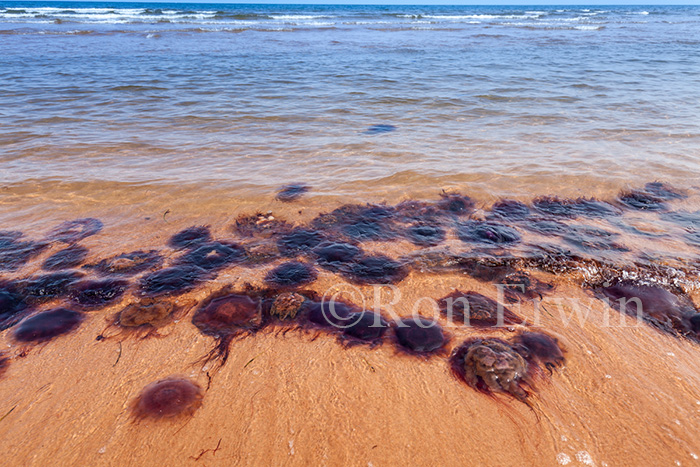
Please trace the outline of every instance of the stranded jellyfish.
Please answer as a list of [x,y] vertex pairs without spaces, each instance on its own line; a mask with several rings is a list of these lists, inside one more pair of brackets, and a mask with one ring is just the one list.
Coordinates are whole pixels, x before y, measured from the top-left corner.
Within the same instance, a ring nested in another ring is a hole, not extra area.
[[437,203],[438,208],[452,215],[459,216],[464,216],[470,214],[474,209],[475,204],[473,200],[467,196],[462,195],[458,193],[449,193],[443,192],[441,195],[441,199]]
[[348,315],[348,323],[342,330],[345,341],[350,344],[359,343],[368,343],[374,346],[380,344],[385,333],[389,326],[388,322],[379,314],[365,310],[358,312],[353,312]]
[[195,312],[191,322],[199,329],[202,334],[214,337],[218,340],[217,347],[208,355],[207,360],[213,357],[220,357],[222,365],[228,358],[230,342],[237,336],[244,333],[251,333],[260,329],[262,320],[262,306],[260,298],[243,293],[232,293],[227,288],[213,295],[203,302]]
[[203,395],[201,387],[196,383],[183,377],[172,376],[150,384],[144,388],[132,406],[133,413],[137,419],[151,418],[155,419],[170,418],[181,416],[191,416],[202,404]]
[[100,220],[93,218],[84,218],[71,221],[67,221],[60,224],[48,233],[47,240],[54,241],[65,243],[75,243],[83,239],[96,234],[102,230],[103,224]]
[[101,280],[87,280],[74,283],[71,286],[70,296],[74,302],[86,308],[95,308],[109,304],[121,297],[128,286],[128,282],[122,280],[110,279],[105,279]]
[[55,253],[47,258],[42,265],[42,269],[49,271],[54,271],[73,268],[79,266],[84,261],[88,254],[88,249],[82,246],[74,244],[66,248]]
[[407,232],[407,236],[410,241],[416,245],[426,247],[431,246],[435,246],[441,243],[445,240],[445,230],[438,226],[420,224],[416,224],[409,227]]
[[16,284],[0,280],[0,330],[6,329],[17,323],[21,317],[21,313],[27,309],[28,305],[25,301],[24,297],[18,288]]
[[178,250],[193,248],[205,243],[211,241],[211,234],[208,226],[192,226],[181,231],[173,235],[168,241],[168,246]]
[[21,231],[0,231],[0,249],[4,248],[11,245],[24,235]]
[[316,247],[312,252],[318,257],[318,263],[324,268],[332,270],[336,270],[344,264],[351,262],[355,258],[363,252],[356,246],[347,243],[337,242],[323,242]]
[[597,290],[599,296],[606,299],[607,303],[619,311],[643,319],[658,328],[667,332],[676,332],[686,335],[691,332],[690,318],[697,312],[691,300],[684,296],[675,294],[658,285],[638,283],[628,280],[621,280],[610,284],[605,284]]
[[427,354],[435,352],[439,350],[446,344],[447,340],[440,325],[437,322],[418,316],[417,317],[407,318],[397,321],[394,330],[398,344],[403,348],[411,352],[422,354]]
[[18,269],[33,258],[41,254],[49,245],[47,242],[24,241],[17,241],[22,235],[15,235],[15,232],[0,232],[0,248],[0,271],[13,271]]
[[185,264],[181,264],[154,272],[144,276],[141,280],[140,286],[142,291],[147,295],[163,295],[167,294],[178,295],[189,291],[197,285],[207,277],[207,273],[199,267]]
[[521,238],[517,231],[504,225],[489,221],[483,221],[471,220],[465,222],[459,226],[457,232],[459,239],[466,243],[476,243],[502,245],[505,244],[511,244],[519,242]]
[[626,207],[637,210],[652,211],[664,211],[668,208],[663,199],[649,192],[637,190],[631,190],[633,191],[624,192],[619,195],[618,200]]
[[21,342],[33,342],[37,343],[50,340],[57,336],[67,333],[77,328],[83,320],[83,314],[66,308],[57,308],[48,311],[44,311],[27,318],[18,325],[14,332],[15,339]]
[[513,200],[502,200],[495,203],[491,208],[488,217],[491,218],[498,218],[512,221],[528,218],[531,212],[529,207],[525,204],[519,201]]
[[112,275],[131,276],[147,270],[153,268],[160,266],[163,260],[161,256],[156,250],[144,251],[139,251],[141,250],[120,254],[110,258],[102,260],[95,264],[87,265],[82,268],[93,269],[100,275]]
[[286,256],[294,256],[299,253],[305,252],[314,248],[320,244],[324,239],[322,234],[314,230],[309,230],[298,228],[279,238],[278,245],[279,251]]
[[295,201],[301,197],[301,196],[309,191],[310,187],[302,184],[293,184],[282,187],[277,193],[276,199],[283,202],[290,202]]
[[368,127],[362,134],[369,135],[375,135],[387,133],[397,130],[394,125],[384,124],[376,124]]
[[454,351],[451,360],[452,369],[456,376],[472,387],[485,393],[502,392],[507,393],[522,401],[526,400],[528,394],[521,384],[529,384],[528,364],[524,357],[507,342],[500,339],[492,338],[483,339],[475,338],[466,341]]
[[43,302],[58,298],[65,297],[69,295],[73,285],[84,277],[82,273],[74,271],[63,271],[30,278],[23,281],[21,285],[23,292],[28,300],[32,302]]
[[444,219],[450,215],[439,207],[436,202],[432,202],[413,200],[409,199],[401,202],[394,207],[397,219],[405,223],[417,222],[422,223],[428,223],[433,224]]
[[253,215],[242,215],[237,218],[234,225],[231,227],[231,231],[242,237],[250,237],[267,238],[285,233],[290,230],[290,225],[283,220],[276,219],[271,212],[264,214],[259,212]]
[[442,314],[451,322],[459,322],[468,326],[483,327],[492,327],[519,324],[523,324],[523,320],[507,308],[495,301],[483,295],[473,291],[463,292],[456,290],[438,301],[439,307]]
[[340,207],[329,213],[321,214],[311,222],[315,228],[324,230],[335,235],[339,235],[353,242],[372,241],[386,241],[396,238],[394,222],[395,211],[393,207],[382,205],[355,205],[349,204]]
[[663,200],[686,199],[687,195],[664,183],[656,181],[658,182],[650,182],[645,185],[644,190],[649,193]]
[[700,336],[700,313],[697,313],[689,318],[689,322],[691,327],[691,330]]
[[179,259],[180,263],[193,265],[207,271],[211,271],[224,268],[233,263],[243,261],[246,255],[244,248],[237,244],[225,242],[211,242],[202,244],[196,248],[189,251]]
[[407,268],[402,264],[383,255],[367,255],[360,257],[348,264],[343,269],[343,274],[352,281],[359,284],[390,284],[397,283],[404,279],[408,274]]
[[556,339],[542,333],[534,332],[524,332],[515,337],[515,342],[527,351],[523,352],[526,359],[531,360],[543,365],[551,372],[554,368],[562,365],[565,360],[563,352]]
[[627,248],[617,243],[613,240],[618,234],[594,227],[582,225],[578,225],[569,227],[569,232],[562,236],[563,240],[567,243],[579,248],[580,250],[588,252],[598,250],[609,250],[621,252],[629,251]]
[[135,302],[129,304],[119,312],[117,322],[120,326],[133,328],[146,325],[155,326],[163,322],[179,309],[175,303],[158,298],[151,298],[147,297]]
[[488,282],[498,280],[515,271],[513,264],[515,258],[509,257],[492,257],[485,256],[481,257],[465,257],[460,260],[457,267],[463,272],[480,281]]
[[296,261],[291,261],[282,264],[271,270],[266,276],[264,280],[269,285],[282,288],[294,288],[314,282],[317,277],[317,273],[309,264]]
[[523,228],[535,233],[546,236],[562,236],[570,232],[570,227],[566,224],[562,222],[549,219],[534,219],[525,223],[521,224]]
[[556,197],[547,196],[534,199],[533,204],[536,210],[543,214],[557,217],[574,218],[581,216],[594,218],[611,216],[619,214],[619,211],[613,206],[605,202],[590,198],[567,199],[563,199]]
[[326,328],[335,328],[341,330],[352,323],[350,317],[355,313],[361,311],[357,306],[338,300],[328,300],[308,302],[305,308],[305,319],[310,323],[314,325]]
[[498,283],[497,287],[502,287],[503,293],[506,300],[511,303],[519,302],[524,299],[542,299],[543,295],[551,291],[554,287],[537,279],[522,271],[515,271],[504,275],[504,276],[498,279]]
[[292,292],[284,292],[275,297],[270,307],[269,315],[280,320],[294,319],[303,307],[306,301],[306,297],[298,293]]

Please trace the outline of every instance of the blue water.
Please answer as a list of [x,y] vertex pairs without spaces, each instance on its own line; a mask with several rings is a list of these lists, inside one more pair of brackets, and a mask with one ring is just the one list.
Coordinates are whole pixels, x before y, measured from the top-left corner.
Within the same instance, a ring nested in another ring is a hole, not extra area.
[[[475,197],[526,196],[537,194],[608,194],[658,178],[688,188],[700,178],[700,7],[573,7],[309,6],[72,2],[0,2],[0,181],[20,193],[41,182],[41,187],[109,182],[126,186],[187,187],[195,192],[205,185],[241,197],[260,196],[287,182],[312,183],[317,194],[350,196],[361,199],[396,198],[404,194],[467,187]],[[373,125],[386,125],[394,131],[368,132]]]

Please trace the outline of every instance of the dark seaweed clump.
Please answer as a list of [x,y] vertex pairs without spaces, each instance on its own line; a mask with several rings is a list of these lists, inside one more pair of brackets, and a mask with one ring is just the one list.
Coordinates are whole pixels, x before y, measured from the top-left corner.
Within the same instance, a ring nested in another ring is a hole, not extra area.
[[50,232],[47,237],[48,240],[66,243],[75,243],[83,239],[98,233],[103,229],[103,224],[99,219],[91,218],[85,218],[61,223]]
[[182,264],[163,269],[146,275],[141,279],[140,286],[141,290],[147,295],[179,295],[189,291],[209,276],[205,270],[193,265]]
[[76,271],[66,271],[60,272],[52,273],[26,279],[21,283],[21,289],[27,300],[34,303],[39,303],[68,296],[74,284],[81,280],[85,276],[81,273]]
[[88,248],[75,244],[55,253],[47,258],[42,265],[42,269],[49,271],[54,271],[73,268],[79,266],[84,261],[88,254]]
[[26,310],[28,306],[21,292],[15,283],[0,280],[0,330],[6,329],[17,323],[21,317],[21,313]]
[[504,306],[484,295],[471,291],[463,292],[456,290],[438,301],[441,313],[447,318],[449,322],[457,322],[468,326],[483,327],[506,326],[504,325],[522,324],[523,320],[514,313]]
[[313,267],[306,263],[295,261],[291,261],[279,265],[268,273],[265,278],[265,282],[269,285],[281,288],[293,288],[309,284],[316,280],[317,274]]
[[193,248],[208,242],[212,239],[210,230],[208,226],[192,226],[181,231],[173,235],[168,241],[168,246],[178,250]]
[[52,310],[41,312],[26,319],[19,324],[14,333],[14,338],[21,342],[44,342],[52,339],[60,335],[65,334],[77,328],[83,320],[83,315],[78,312],[64,308],[58,308]]
[[129,284],[123,280],[113,279],[93,280],[82,281],[72,284],[70,288],[70,296],[73,301],[85,308],[95,308],[107,305],[113,302],[122,296]]
[[215,242],[201,244],[195,249],[191,250],[181,257],[179,263],[187,265],[193,265],[207,271],[212,271],[224,268],[231,264],[245,260],[246,254],[243,247],[235,243]]
[[399,282],[405,278],[408,274],[407,268],[400,263],[390,258],[383,255],[366,255],[361,257],[350,263],[343,269],[342,273],[351,281],[360,284],[394,284]]
[[483,221],[471,220],[465,222],[459,226],[457,232],[459,239],[466,243],[477,243],[499,245],[511,244],[519,242],[521,238],[519,234],[516,230],[501,224],[489,221]]
[[132,276],[147,270],[158,267],[162,264],[163,258],[156,250],[144,251],[140,250],[121,254],[107,259],[99,261],[98,263],[84,266],[84,268],[93,269],[100,275],[111,275]]
[[447,339],[440,325],[436,322],[422,317],[418,317],[406,318],[396,322],[395,333],[398,344],[404,349],[414,353],[423,354],[428,354],[436,352],[442,348],[446,343]]
[[306,185],[300,184],[291,184],[293,185],[288,185],[279,190],[276,196],[276,199],[283,202],[290,202],[295,201],[301,197],[301,196],[309,191],[310,187]]

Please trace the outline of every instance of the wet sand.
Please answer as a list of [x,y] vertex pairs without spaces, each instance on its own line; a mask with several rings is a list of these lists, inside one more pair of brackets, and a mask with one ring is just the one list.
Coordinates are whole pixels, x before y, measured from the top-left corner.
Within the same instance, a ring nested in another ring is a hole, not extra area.
[[[700,428],[700,373],[696,365],[699,343],[673,336],[619,314],[581,286],[589,273],[585,270],[556,275],[529,269],[534,277],[555,287],[536,308],[530,301],[508,306],[537,329],[557,338],[565,351],[566,365],[537,378],[527,405],[506,394],[486,395],[471,388],[451,374],[447,354],[469,337],[513,337],[521,327],[487,330],[443,324],[450,338],[446,354],[427,358],[401,353],[389,340],[374,349],[364,344],[347,348],[333,334],[275,327],[232,341],[228,361],[222,366],[202,360],[216,346],[213,338],[201,334],[190,322],[195,305],[226,285],[241,290],[247,282],[257,286],[278,261],[253,268],[234,266],[221,271],[217,277],[176,299],[187,307],[187,313],[157,331],[160,337],[138,338],[127,333],[100,340],[113,316],[133,299],[132,290],[114,304],[87,313],[80,329],[39,345],[23,347],[12,339],[11,330],[1,332],[0,345],[10,362],[0,381],[0,446],[13,465],[92,464],[257,465],[261,464],[380,465],[408,462],[418,465],[669,465],[695,465],[700,452],[696,434]],[[144,223],[135,231],[134,207],[110,213],[81,202],[85,208],[61,220],[90,215],[102,218],[106,226],[103,232],[80,242],[90,250],[87,263],[125,251],[157,249],[173,257],[164,246],[171,234],[191,225],[209,224],[215,239],[233,238],[229,227],[239,213],[253,213],[247,204],[203,218],[174,209],[170,214],[143,212]],[[189,417],[167,420],[135,419],[130,407],[145,385],[173,374],[189,378],[205,389],[202,407]],[[441,298],[456,289],[472,290],[498,300],[496,286],[457,272],[432,273],[415,267],[398,286],[402,300],[392,307],[396,316],[411,316],[421,297]],[[312,197],[289,205],[269,201],[279,216],[294,222],[307,222],[319,212]],[[364,249],[396,258],[420,250],[406,241],[362,244]],[[38,239],[56,224],[24,221],[18,214],[13,224]],[[37,272],[42,260],[61,247],[56,245],[20,270],[3,274],[6,279],[25,277]],[[345,280],[320,268],[318,280],[309,287],[320,294]],[[683,285],[697,306],[700,301],[696,276],[685,276]],[[375,294],[371,286],[353,286],[371,307]],[[680,258],[697,258],[697,250],[672,244]],[[573,314],[572,303],[582,303],[589,315],[580,322]],[[441,249],[470,249],[451,236]],[[674,205],[674,209],[697,209],[692,198]],[[385,301],[381,312],[391,317]],[[431,310],[424,306],[419,312],[430,315]]]
[[[397,353],[391,346],[343,348],[335,338],[323,334],[316,339],[295,330],[283,336],[270,331],[234,342],[228,362],[209,378],[199,362],[213,344],[185,320],[162,329],[163,338],[153,339],[95,342],[110,311],[95,312],[78,333],[61,337],[13,361],[1,383],[4,417],[0,424],[3,452],[13,465],[149,463],[194,464],[197,458],[206,464],[376,465],[409,462],[416,464],[558,465],[571,458],[573,465],[658,465],[673,461],[693,466],[699,453],[696,434],[700,428],[700,375],[696,363],[699,345],[664,335],[651,328],[602,328],[598,324],[606,310],[594,305],[583,328],[576,323],[564,327],[559,317],[542,316],[541,328],[552,330],[567,350],[567,364],[545,381],[538,381],[531,408],[505,395],[487,396],[463,385],[451,374],[445,358],[435,357],[426,360]],[[134,421],[128,406],[146,384],[173,374],[187,376],[206,388],[203,405],[191,419]],[[405,290],[435,290],[439,294],[457,286],[480,286],[459,277],[444,279],[411,277],[401,286]],[[469,335],[508,335],[508,331],[487,332],[452,330],[455,343]],[[586,299],[576,285],[559,283],[558,293]],[[525,318],[532,319],[526,306],[520,311]],[[3,347],[8,345],[7,333],[3,334]]]

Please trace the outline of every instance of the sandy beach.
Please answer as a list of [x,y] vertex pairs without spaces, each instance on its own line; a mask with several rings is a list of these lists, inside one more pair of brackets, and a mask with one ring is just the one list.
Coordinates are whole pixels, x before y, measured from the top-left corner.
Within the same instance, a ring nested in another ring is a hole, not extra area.
[[[271,326],[258,333],[233,339],[226,364],[204,359],[217,343],[190,323],[198,303],[225,286],[242,291],[247,283],[261,288],[265,276],[279,261],[255,267],[231,266],[191,292],[172,298],[184,306],[185,312],[149,336],[111,326],[115,315],[139,294],[133,288],[113,304],[90,312],[78,330],[37,345],[17,343],[11,329],[2,333],[2,347],[9,363],[0,383],[3,404],[0,427],[3,450],[15,465],[72,464],[110,465],[116,460],[133,466],[167,462],[176,465],[339,464],[362,465],[412,464],[567,465],[693,465],[700,454],[695,436],[700,408],[699,374],[695,367],[698,343],[670,335],[618,313],[583,287],[586,271],[555,275],[530,269],[532,277],[555,288],[538,300],[506,305],[530,324],[527,328],[555,337],[565,352],[566,364],[536,377],[527,405],[506,393],[486,395],[466,385],[451,372],[448,357],[453,349],[470,337],[509,338],[526,329],[525,325],[489,330],[440,321],[450,339],[442,355],[408,355],[389,338],[377,347],[344,345],[336,333],[300,328],[293,323]],[[474,291],[498,301],[496,286],[461,273],[414,269],[396,287],[401,296],[396,304],[396,290],[351,284],[337,275],[323,270],[309,288],[319,293],[340,285],[357,292],[353,299],[373,309],[378,294],[381,312],[388,318],[435,314],[424,297],[438,299],[457,289]],[[204,388],[202,406],[190,417],[136,420],[131,406],[143,388],[150,383],[172,375],[187,377]],[[138,244],[113,227],[82,241],[91,251],[87,264],[114,251],[114,238],[125,244],[123,250],[156,248],[162,251],[166,239],[193,220],[176,212],[141,229]],[[422,251],[406,242],[368,242],[363,249],[396,257]],[[211,228],[215,238],[230,238],[231,217],[223,218]],[[276,205],[292,219],[302,202]],[[458,239],[449,238],[441,250],[465,251]],[[18,277],[38,273],[38,260],[13,275]],[[698,289],[689,288],[690,297],[698,304]],[[64,302],[60,300],[41,306],[42,310]]]

